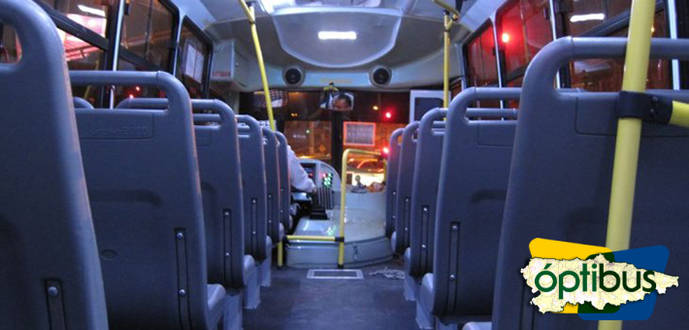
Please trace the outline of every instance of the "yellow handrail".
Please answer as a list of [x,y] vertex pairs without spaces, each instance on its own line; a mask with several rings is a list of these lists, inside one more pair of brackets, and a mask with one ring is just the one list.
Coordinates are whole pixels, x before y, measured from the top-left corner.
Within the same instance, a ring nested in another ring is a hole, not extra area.
[[316,241],[321,241],[334,242],[336,241],[336,237],[332,236],[326,236],[304,235],[287,235],[287,239],[291,241],[292,240]]
[[434,3],[444,9],[443,24],[444,31],[443,34],[443,107],[447,108],[449,104],[449,84],[450,64],[449,57],[450,59],[451,36],[451,30],[454,22],[459,19],[459,13],[455,8],[441,0],[433,0]]
[[344,265],[344,247],[345,225],[345,213],[346,193],[347,191],[346,186],[347,162],[350,153],[380,156],[380,152],[349,148],[345,150],[342,155],[341,172],[340,204],[339,231],[339,236],[343,239],[339,242],[338,261],[338,267],[342,268]]
[[[620,118],[618,122],[611,189],[606,241],[606,246],[614,251],[628,249],[632,222],[633,203],[638,163],[638,157],[642,123],[640,118]],[[655,0],[633,0],[631,9],[628,42],[626,48],[626,53],[622,87],[622,91],[641,92],[645,91],[650,50],[650,45],[655,8]],[[599,330],[618,330],[622,328],[622,321],[599,321]]]
[[[271,130],[276,131],[272,106],[272,102],[269,90],[269,86],[268,82],[259,38],[256,26],[256,19],[254,7],[246,3],[245,0],[238,0],[250,24],[250,28],[254,45],[262,83],[266,105],[267,114]],[[278,260],[279,265],[280,267],[280,260]]]

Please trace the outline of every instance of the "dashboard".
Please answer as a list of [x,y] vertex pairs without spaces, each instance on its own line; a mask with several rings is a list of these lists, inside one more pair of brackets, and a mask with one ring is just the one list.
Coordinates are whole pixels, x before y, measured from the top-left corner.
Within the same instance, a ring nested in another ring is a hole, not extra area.
[[309,178],[315,183],[316,187],[325,187],[330,188],[335,191],[340,191],[340,177],[333,167],[326,163],[318,160],[310,159],[300,159],[300,163],[306,172]]

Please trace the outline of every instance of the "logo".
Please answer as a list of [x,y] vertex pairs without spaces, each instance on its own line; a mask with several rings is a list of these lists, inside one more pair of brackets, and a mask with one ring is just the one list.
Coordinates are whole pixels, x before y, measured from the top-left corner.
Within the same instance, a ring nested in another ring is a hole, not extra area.
[[651,316],[658,294],[665,294],[668,288],[679,286],[679,277],[663,274],[670,254],[665,246],[655,246],[619,251],[613,251],[604,247],[537,238],[530,242],[529,247],[532,257],[528,265],[520,271],[535,296],[530,303],[536,305],[541,313],[578,314],[580,318],[587,320],[646,320]]

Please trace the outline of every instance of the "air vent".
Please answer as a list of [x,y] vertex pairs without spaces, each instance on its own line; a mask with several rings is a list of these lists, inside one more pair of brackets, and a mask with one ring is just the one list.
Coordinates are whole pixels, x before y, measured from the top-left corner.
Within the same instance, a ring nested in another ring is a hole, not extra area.
[[386,85],[390,82],[391,76],[391,72],[388,68],[382,67],[376,67],[371,71],[370,78],[372,82],[376,85],[382,86]]
[[296,67],[291,67],[289,68],[288,68],[284,71],[283,78],[286,83],[287,84],[292,86],[299,85],[303,82],[304,75],[302,70],[300,68]]
[[307,273],[307,279],[319,279],[342,280],[360,280],[364,278],[361,270],[357,269],[310,269]]

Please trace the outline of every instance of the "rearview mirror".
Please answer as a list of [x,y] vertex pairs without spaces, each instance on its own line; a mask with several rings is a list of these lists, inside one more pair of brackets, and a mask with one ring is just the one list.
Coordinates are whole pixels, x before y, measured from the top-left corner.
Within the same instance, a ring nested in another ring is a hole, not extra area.
[[354,97],[353,93],[336,90],[330,90],[328,91],[324,91],[321,96],[321,107],[327,110],[336,111],[352,111],[354,103]]

